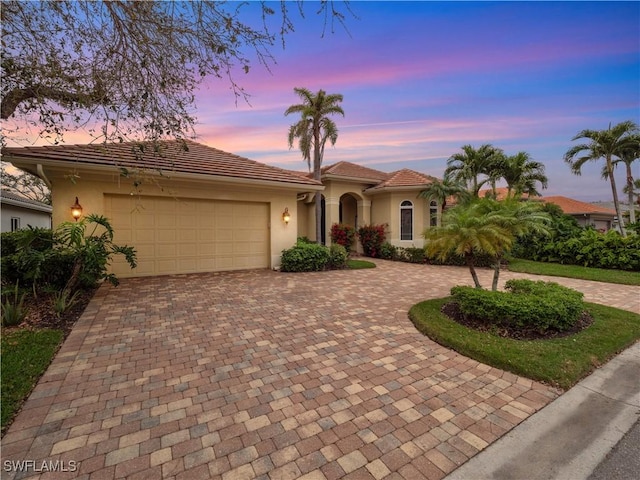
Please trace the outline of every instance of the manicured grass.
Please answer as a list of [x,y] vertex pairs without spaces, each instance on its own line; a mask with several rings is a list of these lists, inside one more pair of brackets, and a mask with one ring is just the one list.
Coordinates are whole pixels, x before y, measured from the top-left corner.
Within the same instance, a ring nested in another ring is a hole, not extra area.
[[45,330],[27,330],[3,331],[1,343],[1,425],[3,430],[49,365],[63,339],[63,332],[59,330],[43,329]]
[[408,314],[420,331],[440,344],[453,349],[466,356],[481,362],[531,379],[545,382],[564,389],[568,389],[596,368],[640,338],[640,316],[630,312],[596,304],[585,303],[594,318],[593,324],[585,330],[570,336],[546,340],[514,340],[467,328],[452,320],[440,312],[440,308],[451,298],[444,298],[422,302],[413,306]]
[[583,267],[584,266],[558,264],[554,263],[538,262],[520,259],[511,259],[509,262],[509,270],[515,272],[545,275],[590,280],[610,283],[630,285],[640,285],[640,272]]
[[349,259],[347,263],[348,268],[351,269],[357,269],[374,268],[376,267],[375,263],[363,260],[361,260]]

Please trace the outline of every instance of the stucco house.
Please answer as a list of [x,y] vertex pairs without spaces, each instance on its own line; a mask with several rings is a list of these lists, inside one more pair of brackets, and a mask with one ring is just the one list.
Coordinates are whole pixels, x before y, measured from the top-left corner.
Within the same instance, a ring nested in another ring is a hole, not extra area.
[[30,227],[51,228],[52,224],[52,206],[37,201],[29,199],[2,188],[0,195],[0,202],[1,232],[10,232]]
[[[346,223],[356,228],[369,224],[387,224],[388,242],[397,246],[408,247],[420,247],[424,245],[422,231],[440,222],[441,208],[434,202],[430,202],[418,197],[419,193],[436,178],[408,169],[404,169],[388,173],[344,161],[321,168],[321,181],[325,188],[323,192],[323,227],[322,237],[326,244],[330,243],[330,228],[335,223]],[[299,216],[298,229],[299,235],[315,239],[315,221],[314,198],[310,195],[299,197],[298,210]]]
[[323,168],[321,183],[302,173],[277,168],[191,141],[164,141],[153,146],[134,143],[3,148],[3,160],[42,179],[52,190],[53,226],[72,220],[71,209],[77,196],[83,215],[91,213],[107,216],[115,230],[115,243],[135,246],[139,265],[133,272],[124,261],[115,261],[111,269],[120,277],[279,267],[281,250],[292,247],[300,235],[315,238],[314,194],[320,190],[323,195],[323,237],[329,245],[331,224],[343,222],[356,227],[371,223],[388,225],[389,240],[397,246],[423,246],[422,231],[439,220],[440,210],[436,204],[429,205],[417,195],[434,178],[408,169],[387,173],[343,161]]
[[549,196],[540,198],[542,201],[558,205],[564,213],[573,217],[577,220],[578,224],[584,227],[589,226],[593,227],[598,230],[607,231],[613,227],[616,216],[616,211],[611,209],[589,203],[583,202],[570,198],[562,196]]

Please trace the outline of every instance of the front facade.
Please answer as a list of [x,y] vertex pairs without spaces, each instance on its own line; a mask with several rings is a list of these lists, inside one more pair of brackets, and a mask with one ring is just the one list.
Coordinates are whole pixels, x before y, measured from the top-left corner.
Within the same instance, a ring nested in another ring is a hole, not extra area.
[[29,199],[3,189],[0,195],[1,215],[1,232],[10,232],[31,227],[36,228],[51,228],[52,224],[52,206]]
[[[441,209],[435,202],[428,202],[417,195],[435,178],[407,169],[387,173],[348,162],[340,162],[322,169],[321,180],[325,188],[323,192],[323,205],[322,238],[326,244],[330,244],[330,230],[333,223],[344,223],[356,228],[370,224],[381,224],[387,226],[387,240],[393,245],[403,247],[421,247],[425,244],[422,235],[424,230],[440,223]],[[305,196],[298,199],[298,213],[300,218],[297,235],[315,239],[315,206],[313,196]]]
[[[190,273],[279,267],[281,250],[292,247],[296,240],[299,218],[296,209],[298,196],[322,190],[322,185],[311,179],[193,142],[171,141],[140,149],[140,144],[96,145],[8,148],[3,151],[4,160],[43,179],[51,187],[53,208],[53,226],[72,220],[70,208],[78,197],[84,217],[89,213],[107,216],[115,232],[114,244],[134,246],[137,253],[138,266],[134,271],[122,260],[116,259],[111,270],[120,277]],[[289,211],[288,223],[284,221],[283,212]]]

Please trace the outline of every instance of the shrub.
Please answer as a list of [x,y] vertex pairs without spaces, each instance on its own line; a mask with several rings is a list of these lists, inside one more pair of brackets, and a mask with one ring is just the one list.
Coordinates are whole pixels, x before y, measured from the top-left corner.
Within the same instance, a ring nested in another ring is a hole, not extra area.
[[54,293],[52,297],[52,303],[53,309],[57,317],[59,318],[79,301],[78,297],[79,291],[72,292],[68,289],[64,289]]
[[381,248],[386,238],[386,225],[364,225],[358,229],[357,233],[365,255],[374,258],[380,257]]
[[25,292],[20,295],[19,290],[17,282],[13,291],[13,296],[8,292],[4,294],[5,298],[1,305],[1,325],[6,327],[19,325],[24,319],[26,315],[26,310],[24,307]]
[[326,267],[333,269],[342,269],[347,267],[348,254],[347,250],[344,246],[337,244],[332,244],[329,250],[329,261]]
[[355,241],[356,236],[356,232],[355,228],[350,225],[339,223],[334,223],[331,228],[331,233],[330,233],[332,244],[337,244],[343,246],[349,253]]
[[511,280],[506,283],[506,292],[490,291],[464,286],[453,287],[451,293],[460,310],[465,317],[475,319],[500,327],[514,330],[529,331],[534,331],[541,334],[566,331],[575,326],[584,310],[583,294],[553,282],[548,282],[525,280]]
[[406,262],[413,263],[427,263],[427,257],[424,248],[412,247],[406,247],[401,250],[401,260]]
[[395,246],[388,242],[384,242],[380,248],[380,258],[388,260],[397,260],[399,255],[398,251],[398,247]]
[[308,243],[298,242],[294,247],[282,251],[281,264],[281,270],[287,272],[298,272],[319,271],[324,270],[330,258],[329,248],[325,246],[313,243]]

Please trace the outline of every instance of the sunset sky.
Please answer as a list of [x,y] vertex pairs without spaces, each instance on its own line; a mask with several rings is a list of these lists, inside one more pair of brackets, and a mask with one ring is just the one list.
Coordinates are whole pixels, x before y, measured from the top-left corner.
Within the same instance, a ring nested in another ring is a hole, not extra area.
[[[510,154],[526,150],[534,160],[544,163],[551,183],[543,195],[563,195],[586,201],[611,200],[610,184],[600,178],[601,163],[585,166],[582,176],[572,175],[562,156],[576,143],[571,140],[582,129],[602,129],[628,119],[640,124],[640,2],[354,2],[349,5],[357,18],[346,16],[347,31],[341,25],[330,26],[322,39],[323,19],[315,14],[317,4],[305,2],[306,19],[301,21],[294,5],[291,9],[297,32],[287,37],[284,50],[278,41],[273,50],[277,63],[268,70],[256,63],[247,75],[238,72],[235,79],[251,95],[250,105],[234,99],[226,79],[207,79],[196,96],[196,141],[275,166],[303,171],[307,169],[299,150],[287,148],[288,127],[298,119],[283,112],[299,100],[292,90],[297,87],[343,94],[345,117],[334,117],[340,132],[335,148],[326,148],[324,166],[344,160],[389,172],[406,167],[441,178],[448,158],[468,143],[476,147],[488,142]],[[65,136],[66,143],[88,143],[91,138],[78,132]],[[616,177],[621,189],[624,184],[624,171],[618,168]],[[640,178],[640,163],[636,162],[635,176]]]
[[[564,195],[588,201],[611,199],[609,183],[600,179],[600,164],[586,166],[581,177],[572,175],[562,156],[575,143],[570,140],[582,129],[601,129],[625,120],[640,122],[640,6],[638,2],[353,2],[351,6],[358,19],[347,18],[348,33],[339,26],[321,38],[322,21],[308,13],[306,21],[297,23],[296,33],[287,38],[285,49],[274,49],[278,64],[271,68],[271,74],[258,66],[238,79],[251,95],[251,107],[241,102],[236,106],[225,82],[211,80],[198,95],[199,140],[209,145],[273,165],[293,169],[307,169],[298,150],[287,148],[287,131],[296,119],[282,114],[289,105],[300,102],[292,88],[298,87],[344,94],[345,118],[335,117],[340,132],[336,146],[325,151],[324,165],[345,160],[386,171],[409,168],[441,178],[448,157],[460,151],[461,145],[490,143],[513,155],[522,149],[546,165],[550,183],[545,195]],[[619,184],[623,184],[623,171],[618,170]]]

